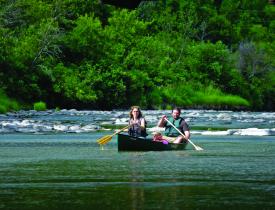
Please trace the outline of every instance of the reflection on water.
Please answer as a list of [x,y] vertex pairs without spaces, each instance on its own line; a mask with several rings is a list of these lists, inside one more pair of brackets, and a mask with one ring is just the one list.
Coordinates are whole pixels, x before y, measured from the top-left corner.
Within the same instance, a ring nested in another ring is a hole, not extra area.
[[204,148],[204,151],[197,152],[189,145],[186,151],[146,152],[118,152],[115,138],[101,150],[96,143],[96,139],[107,133],[98,132],[91,134],[66,134],[36,135],[8,134],[0,136],[0,209],[96,209],[100,208],[109,209],[233,209],[275,209],[275,136],[260,137],[218,136],[213,137],[199,136],[193,136],[194,141]]

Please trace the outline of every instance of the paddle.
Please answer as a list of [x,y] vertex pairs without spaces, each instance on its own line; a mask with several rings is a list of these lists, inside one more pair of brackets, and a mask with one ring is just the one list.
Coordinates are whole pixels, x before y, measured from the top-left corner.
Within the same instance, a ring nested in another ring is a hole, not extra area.
[[110,140],[111,142],[112,137],[117,134],[128,128],[130,125],[127,125],[127,126],[118,131],[111,135],[107,135],[97,140],[98,144],[103,145],[109,142]]
[[195,145],[191,140],[186,138],[186,137],[180,130],[175,127],[175,125],[174,125],[166,118],[164,118],[167,122],[181,134],[184,138],[194,146],[195,150],[202,151],[200,150],[204,150],[200,147]]

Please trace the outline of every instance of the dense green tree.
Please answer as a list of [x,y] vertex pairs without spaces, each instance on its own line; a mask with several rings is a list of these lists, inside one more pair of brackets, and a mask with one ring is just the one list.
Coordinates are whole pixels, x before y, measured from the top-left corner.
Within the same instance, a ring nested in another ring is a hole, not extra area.
[[215,0],[199,1],[177,0],[155,1],[144,1],[137,9],[131,10],[123,9],[108,5],[96,0],[38,0],[19,0],[17,1],[0,1],[0,84],[3,91],[14,98],[30,104],[41,100],[47,102],[50,107],[100,108],[105,109],[120,108],[135,104],[148,108],[163,108],[175,105],[193,107],[199,106],[210,107],[216,106],[222,108],[237,106],[245,106],[257,110],[265,109],[270,110],[274,109],[274,58],[275,54],[274,37],[275,28],[274,15],[274,6],[265,1]]

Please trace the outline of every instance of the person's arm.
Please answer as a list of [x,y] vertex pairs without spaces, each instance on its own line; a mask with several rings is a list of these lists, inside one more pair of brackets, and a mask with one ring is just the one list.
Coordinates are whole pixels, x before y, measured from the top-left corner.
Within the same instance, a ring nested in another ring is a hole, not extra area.
[[129,119],[128,126],[129,126],[127,130],[128,130],[129,133],[132,123],[131,125],[131,119]]
[[184,131],[185,136],[186,140],[190,138],[190,131],[188,130],[186,131]]
[[190,129],[188,125],[184,119],[181,124],[182,129],[184,134],[186,138],[186,140],[190,138]]
[[157,125],[159,127],[165,127],[166,123],[166,120],[164,119],[167,119],[166,115],[162,116],[162,117],[159,121]]
[[142,124],[140,126],[142,130],[144,130],[146,125],[145,124],[145,119],[143,118],[142,117],[140,123]]

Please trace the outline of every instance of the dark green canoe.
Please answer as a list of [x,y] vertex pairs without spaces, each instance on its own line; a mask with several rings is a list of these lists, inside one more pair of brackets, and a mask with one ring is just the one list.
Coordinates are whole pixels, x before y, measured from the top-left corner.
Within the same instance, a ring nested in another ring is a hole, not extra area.
[[161,142],[152,141],[152,138],[139,137],[135,137],[131,136],[126,133],[120,133],[117,138],[118,144],[118,150],[121,151],[157,151],[176,150],[184,150],[187,144],[188,143],[176,144],[171,143],[167,144],[164,144]]

